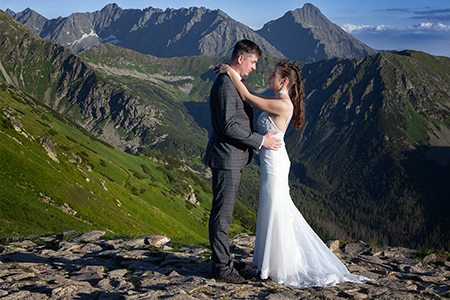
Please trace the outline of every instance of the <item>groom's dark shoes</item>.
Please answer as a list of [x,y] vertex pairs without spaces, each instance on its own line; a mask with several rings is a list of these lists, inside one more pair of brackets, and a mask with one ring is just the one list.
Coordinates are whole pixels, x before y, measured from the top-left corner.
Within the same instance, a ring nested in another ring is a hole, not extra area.
[[212,273],[212,277],[218,281],[223,282],[239,284],[246,283],[247,281],[246,279],[241,276],[238,272],[235,267],[228,267],[230,268],[222,269],[213,269]]
[[245,269],[246,265],[244,262],[238,261],[234,261],[233,264],[234,268],[238,271],[241,271]]

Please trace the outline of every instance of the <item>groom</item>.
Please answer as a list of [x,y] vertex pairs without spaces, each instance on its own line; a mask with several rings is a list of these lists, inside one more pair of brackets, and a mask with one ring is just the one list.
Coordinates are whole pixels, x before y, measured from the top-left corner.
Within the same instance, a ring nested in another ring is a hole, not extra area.
[[[216,79],[210,93],[210,104],[212,131],[207,147],[204,161],[212,169],[212,178],[213,200],[209,223],[209,236],[212,253],[211,257],[213,262],[212,276],[217,280],[232,283],[244,283],[245,279],[237,271],[245,268],[245,264],[233,261],[230,254],[228,228],[231,224],[234,202],[236,197],[242,170],[251,160],[253,151],[262,147],[277,150],[282,142],[273,136],[274,132],[267,133],[264,137],[253,130],[252,109],[250,105],[242,101],[230,78],[224,74],[219,74]],[[239,78],[246,76],[256,68],[256,64],[261,54],[260,48],[253,42],[249,40],[241,40],[235,46],[232,54],[230,66],[237,74]]]

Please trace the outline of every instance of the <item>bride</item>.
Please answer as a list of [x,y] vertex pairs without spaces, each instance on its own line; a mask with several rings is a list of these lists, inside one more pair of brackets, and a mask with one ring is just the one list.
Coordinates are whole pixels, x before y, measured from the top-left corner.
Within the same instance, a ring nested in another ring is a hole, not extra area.
[[260,153],[261,168],[260,189],[260,195],[253,263],[257,266],[261,279],[271,279],[280,283],[296,287],[331,286],[344,281],[362,283],[368,281],[365,277],[351,274],[344,265],[328,248],[307,223],[292,201],[289,192],[288,175],[290,167],[290,161],[284,143],[284,134],[292,118],[295,130],[301,128],[305,120],[304,113],[304,95],[302,78],[298,68],[289,62],[281,61],[269,77],[268,88],[275,92],[276,98],[261,97],[251,94],[228,65],[223,64],[218,68],[217,73],[228,73],[242,100],[263,111],[257,121],[259,133],[263,134],[273,131],[277,132],[276,137],[283,141],[282,147],[277,151],[261,148]]

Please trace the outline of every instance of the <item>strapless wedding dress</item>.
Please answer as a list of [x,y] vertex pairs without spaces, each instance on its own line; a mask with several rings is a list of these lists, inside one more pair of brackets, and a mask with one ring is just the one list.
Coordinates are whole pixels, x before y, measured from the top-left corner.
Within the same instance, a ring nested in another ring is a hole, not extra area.
[[[278,129],[272,121],[267,112],[262,112],[257,121],[258,131],[262,134],[273,131],[277,132],[276,136],[283,141],[281,149],[274,151],[262,148],[260,152],[261,175],[260,182],[260,194],[255,245],[253,262],[261,273],[261,279],[269,278],[280,283],[296,287],[327,286],[332,286],[337,283],[346,281],[361,283],[368,281],[367,278],[351,274],[345,266],[323,242],[307,223],[291,199],[289,192],[288,176],[290,167],[290,161],[284,144],[284,132],[289,122],[287,122],[283,130]],[[292,111],[292,103],[287,100],[291,105]]]

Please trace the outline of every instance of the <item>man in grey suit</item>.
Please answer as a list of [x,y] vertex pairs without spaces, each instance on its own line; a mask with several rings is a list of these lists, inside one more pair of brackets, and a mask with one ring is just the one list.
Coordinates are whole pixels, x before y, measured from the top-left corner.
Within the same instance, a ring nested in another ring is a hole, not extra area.
[[[237,272],[245,267],[244,263],[234,262],[230,254],[228,228],[231,224],[233,209],[241,176],[242,169],[251,161],[253,151],[262,147],[276,150],[281,146],[281,141],[273,136],[274,132],[262,136],[253,130],[252,109],[250,105],[242,101],[229,76],[220,73],[216,78],[210,93],[210,105],[212,128],[212,132],[206,149],[205,162],[212,170],[213,203],[210,215],[209,226],[209,236],[212,253],[211,257],[213,262],[212,276],[218,280],[233,283],[244,283],[245,279]],[[261,55],[261,50],[256,44],[249,40],[241,40],[235,45],[231,59],[230,67],[241,77],[246,76],[256,68],[256,63]]]

